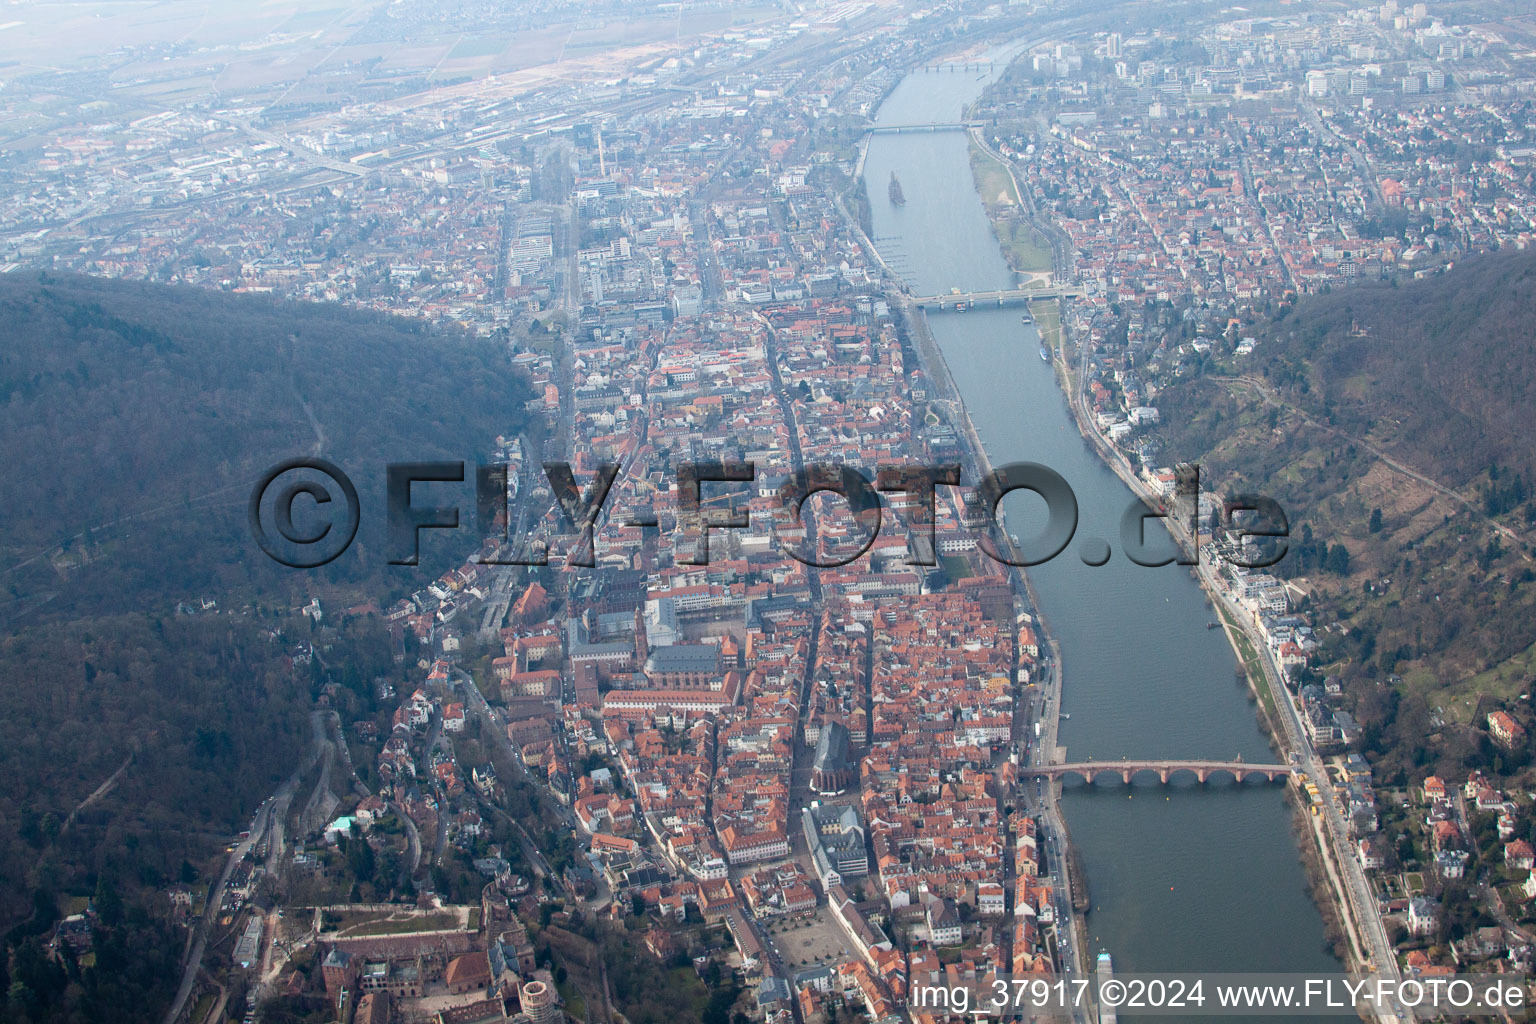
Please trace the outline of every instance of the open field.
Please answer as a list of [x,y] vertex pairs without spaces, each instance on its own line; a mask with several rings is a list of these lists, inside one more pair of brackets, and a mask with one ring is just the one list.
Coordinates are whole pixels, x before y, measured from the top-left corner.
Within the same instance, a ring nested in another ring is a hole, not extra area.
[[971,164],[979,192],[990,211],[997,206],[1020,206],[1020,200],[1008,170],[992,156],[979,148],[972,142],[971,147]]
[[1048,346],[1054,351],[1060,351],[1061,330],[1059,300],[1051,299],[1032,303],[1029,307],[1043,344]]
[[[1012,269],[1019,274],[1049,274],[1054,270],[1052,246],[1047,236],[1028,220],[1012,174],[1006,166],[972,140],[970,147],[971,166],[978,191],[982,197],[1004,256]],[[1048,282],[1040,277],[1026,282],[1026,287],[1043,287]]]
[[482,36],[465,36],[453,47],[448,56],[452,59],[478,58],[499,55],[511,41],[511,36],[507,34],[489,34]]
[[[1008,224],[1002,233],[1005,237],[1000,239],[1005,248],[1013,257],[1010,261],[1014,268],[1021,271],[1050,271],[1052,267],[1052,251],[1049,241],[1043,233],[1027,222],[1020,221]],[[1029,286],[1044,286],[1047,282],[1036,278]]]
[[[13,61],[36,67],[45,53],[47,66],[65,67],[98,62],[107,55],[128,48],[170,43],[186,44],[193,50],[244,47],[265,43],[276,49],[296,50],[334,46],[355,26],[367,18],[374,4],[352,1],[316,11],[298,0],[277,0],[273,2],[218,6],[215,14],[204,4],[152,4],[93,2],[62,4],[24,3],[9,5],[5,21],[18,23],[0,33],[0,62]],[[155,63],[160,73],[182,61],[189,67],[209,64],[207,53]]]

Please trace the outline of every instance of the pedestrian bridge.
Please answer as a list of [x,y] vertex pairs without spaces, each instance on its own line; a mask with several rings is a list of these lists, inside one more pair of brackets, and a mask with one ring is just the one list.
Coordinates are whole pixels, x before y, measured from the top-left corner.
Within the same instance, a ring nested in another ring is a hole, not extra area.
[[1215,773],[1228,773],[1240,784],[1251,776],[1259,776],[1270,782],[1286,780],[1293,772],[1292,766],[1281,764],[1250,763],[1239,760],[1228,761],[1210,760],[1124,760],[1100,762],[1077,762],[1020,767],[1020,776],[1059,780],[1074,774],[1090,784],[1101,778],[1117,779],[1129,786],[1135,776],[1144,772],[1155,772],[1162,783],[1167,784],[1174,775],[1181,772],[1191,772],[1200,783],[1206,783]]
[[1005,306],[1056,298],[1080,298],[1084,293],[1081,288],[1058,285],[1047,285],[1042,287],[972,292],[954,292],[947,294],[923,296],[913,296],[910,301],[919,307],[942,310],[955,309],[959,310],[987,306]]

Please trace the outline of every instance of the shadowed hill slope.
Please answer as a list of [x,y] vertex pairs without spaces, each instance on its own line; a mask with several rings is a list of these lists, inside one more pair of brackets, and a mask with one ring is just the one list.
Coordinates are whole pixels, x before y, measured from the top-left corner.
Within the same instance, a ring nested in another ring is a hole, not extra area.
[[[381,621],[339,614],[347,605],[417,590],[473,547],[473,536],[424,546],[420,569],[387,566],[382,544],[386,461],[475,460],[523,426],[528,391],[501,345],[407,321],[321,306],[122,281],[15,273],[0,277],[0,443],[6,477],[0,500],[0,771],[0,965],[10,944],[18,995],[5,1005],[31,1021],[150,1019],[170,997],[179,938],[166,929],[164,886],[213,871],[227,841],[311,748],[309,714],[323,685],[333,706],[373,711],[376,677],[403,679]],[[261,555],[247,528],[247,500],[254,483],[275,461],[319,452],[353,477],[363,506],[358,540],[343,557],[321,570],[289,570]],[[94,893],[101,907],[95,967],[55,969],[36,946],[58,915]],[[315,594],[327,600],[323,627],[294,612]]]

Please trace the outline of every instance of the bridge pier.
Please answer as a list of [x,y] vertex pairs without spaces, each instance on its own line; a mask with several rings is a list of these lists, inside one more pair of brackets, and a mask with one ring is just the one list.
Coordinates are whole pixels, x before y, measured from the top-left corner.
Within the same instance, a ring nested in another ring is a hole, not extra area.
[[1209,769],[1197,769],[1196,774],[1198,782],[1204,784],[1207,782],[1210,774]]
[[1167,785],[1169,783],[1171,775],[1171,770],[1164,768],[1159,773],[1160,780],[1163,785]]

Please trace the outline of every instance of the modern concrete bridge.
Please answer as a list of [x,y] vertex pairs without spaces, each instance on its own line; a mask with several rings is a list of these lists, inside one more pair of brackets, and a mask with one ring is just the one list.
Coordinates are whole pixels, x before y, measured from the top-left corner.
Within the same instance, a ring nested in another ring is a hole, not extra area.
[[927,73],[946,72],[993,71],[996,66],[993,62],[983,61],[971,61],[967,62],[948,62],[925,66],[917,70]]
[[947,294],[924,296],[913,296],[909,301],[922,308],[951,309],[960,307],[969,308],[1011,305],[1046,299],[1081,297],[1084,293],[1081,288],[1059,285],[1048,285],[1042,287],[973,292],[954,292]]
[[982,126],[984,122],[974,120],[964,121],[872,124],[866,129],[869,134],[893,134],[923,132],[960,131]]
[[1192,772],[1200,783],[1206,783],[1215,772],[1230,773],[1239,784],[1250,776],[1259,776],[1270,782],[1286,780],[1294,771],[1289,765],[1213,760],[1123,760],[1099,762],[1077,762],[1019,767],[1021,776],[1058,780],[1074,774],[1091,784],[1101,777],[1118,778],[1128,786],[1140,772],[1155,772],[1163,784],[1167,784],[1175,773]]

